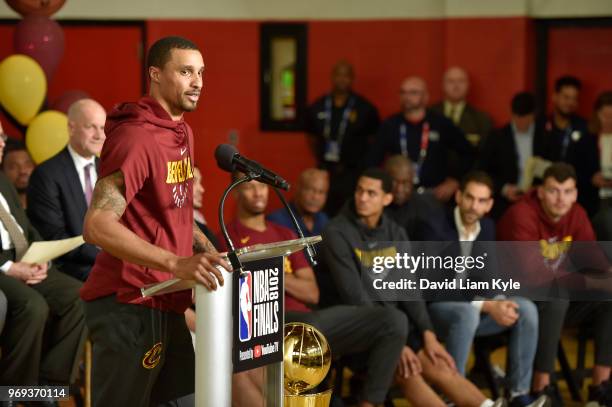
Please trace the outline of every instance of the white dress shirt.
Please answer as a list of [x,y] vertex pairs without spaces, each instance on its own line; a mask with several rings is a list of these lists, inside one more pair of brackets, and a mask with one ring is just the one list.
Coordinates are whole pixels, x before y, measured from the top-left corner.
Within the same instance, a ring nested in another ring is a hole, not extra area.
[[85,174],[84,167],[90,164],[93,164],[92,170],[90,170],[90,177],[92,188],[95,184],[97,180],[97,172],[95,164],[95,156],[92,156],[89,160],[81,156],[68,144],[68,150],[70,154],[75,165],[82,188],[85,195]]

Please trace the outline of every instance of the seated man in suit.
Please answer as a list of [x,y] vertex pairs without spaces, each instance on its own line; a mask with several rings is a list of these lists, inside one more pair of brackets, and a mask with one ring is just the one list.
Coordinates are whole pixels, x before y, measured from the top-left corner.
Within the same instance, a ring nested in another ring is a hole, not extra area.
[[[360,396],[360,407],[373,406],[384,401],[388,389],[391,383],[400,352],[406,339],[407,322],[401,312],[375,307],[337,306],[311,310],[319,301],[319,288],[313,271],[302,252],[297,252],[285,258],[284,276],[285,284],[285,322],[302,322],[310,324],[319,329],[327,339],[335,357],[359,354],[362,364],[366,364],[366,380]],[[249,245],[295,239],[296,235],[290,229],[265,220],[265,210],[267,206],[269,189],[267,185],[254,181],[241,184],[237,189],[237,218],[228,224],[228,232],[237,248]],[[253,371],[234,375],[234,405],[243,406],[261,405],[256,402],[261,399],[261,388]],[[235,172],[234,181],[243,175]]]
[[[32,264],[19,261],[31,242],[41,240],[39,234],[30,223],[20,204],[16,190],[4,175],[0,174],[0,289],[6,297],[8,305],[6,322],[0,340],[3,355],[0,359],[0,386],[28,385],[32,386],[44,384],[67,385],[73,382],[76,376],[81,351],[86,337],[83,307],[79,297],[80,282],[45,264]],[[4,402],[4,406],[17,406],[11,402]],[[0,156],[5,142],[0,141]],[[43,405],[56,405],[52,403]]]
[[[323,170],[310,168],[303,171],[300,175],[295,191],[294,199],[289,205],[306,237],[320,235],[327,223],[329,219],[327,215],[323,210],[325,205],[329,188],[329,176],[327,172]],[[293,230],[295,227],[285,208],[281,208],[267,216],[269,220]]]
[[[437,333],[443,338],[450,353],[455,360],[460,373],[464,374],[472,342],[475,336],[487,336],[509,331],[509,369],[507,377],[510,391],[510,407],[534,406],[543,406],[547,401],[546,395],[537,399],[529,395],[531,385],[532,369],[537,344],[538,324],[538,316],[536,306],[532,301],[518,297],[509,299],[481,300],[468,302],[450,301],[433,302],[429,304],[429,311]],[[495,223],[486,216],[493,204],[492,192],[493,187],[491,178],[484,172],[474,171],[465,176],[455,197],[456,207],[443,219],[446,227],[429,236],[425,240],[452,242],[463,242],[454,249],[464,256],[474,256],[487,250],[479,246],[479,242],[495,241]]]
[[445,73],[443,79],[444,100],[432,106],[432,110],[444,115],[463,131],[468,141],[476,147],[480,147],[489,134],[492,124],[490,117],[485,113],[477,109],[467,102],[467,97],[469,90],[469,80],[466,70],[456,66],[448,69]]
[[494,197],[495,201],[492,213],[493,219],[499,219],[508,206],[518,201],[524,192],[520,188],[526,165],[531,157],[546,157],[547,151],[546,138],[542,127],[535,120],[535,97],[530,92],[520,92],[515,95],[511,102],[511,121],[503,127],[495,131],[484,143],[481,156],[477,164],[477,168],[486,172],[492,177],[494,184]]
[[6,146],[4,150],[4,156],[2,160],[2,170],[6,176],[15,187],[19,195],[20,201],[23,208],[27,208],[27,202],[26,193],[30,177],[35,167],[34,163],[24,143],[18,140],[7,139]]
[[380,169],[374,168],[364,171],[358,181],[353,199],[346,205],[341,213],[332,219],[323,234],[323,259],[335,283],[334,292],[326,296],[338,304],[371,308],[395,312],[399,310],[406,315],[410,327],[408,341],[404,342],[396,377],[404,395],[413,407],[441,407],[447,405],[433,390],[425,380],[431,383],[458,406],[473,407],[488,407],[505,405],[503,400],[491,401],[470,382],[458,373],[453,359],[437,339],[424,301],[388,301],[373,297],[362,284],[362,270],[371,270],[374,258],[384,253],[400,254],[400,245],[407,240],[406,231],[384,213],[384,207],[392,202],[392,181],[389,175]]
[[[68,115],[69,143],[65,149],[36,168],[31,177],[28,189],[28,205],[27,212],[30,220],[45,240],[57,240],[81,235],[83,231],[83,221],[93,193],[93,187],[97,179],[96,156],[100,154],[105,137],[104,129],[106,114],[102,106],[92,99],[80,99],[69,108]],[[86,279],[99,251],[97,247],[87,243],[61,257],[57,261],[58,269],[82,281]]]

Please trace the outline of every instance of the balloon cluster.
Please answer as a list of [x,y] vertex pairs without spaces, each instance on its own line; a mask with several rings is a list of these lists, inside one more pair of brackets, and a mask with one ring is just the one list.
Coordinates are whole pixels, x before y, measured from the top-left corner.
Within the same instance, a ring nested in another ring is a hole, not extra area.
[[65,0],[6,0],[7,4],[24,18],[17,24],[14,35],[14,53],[0,62],[0,103],[6,112],[23,126],[27,126],[26,135],[26,145],[33,159],[37,164],[51,157],[63,149],[68,141],[67,112],[69,106],[77,100],[88,97],[86,93],[74,90],[68,91],[48,106],[50,110],[40,112],[46,99],[47,85],[51,80],[64,53],[64,34],[59,24],[49,17],[64,5]]

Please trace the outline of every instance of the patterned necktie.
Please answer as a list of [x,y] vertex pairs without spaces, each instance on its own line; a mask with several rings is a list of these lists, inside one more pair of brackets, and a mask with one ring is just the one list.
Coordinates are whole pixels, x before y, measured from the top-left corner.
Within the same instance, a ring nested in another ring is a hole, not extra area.
[[29,246],[26,238],[19,228],[18,224],[11,215],[0,202],[0,220],[3,224],[9,235],[9,236],[13,243],[15,250],[15,260],[18,261],[21,259],[26,252]]
[[88,208],[90,205],[93,193],[93,188],[90,175],[91,169],[93,168],[93,164],[89,163],[91,164],[87,164],[84,168],[85,186],[85,196]]

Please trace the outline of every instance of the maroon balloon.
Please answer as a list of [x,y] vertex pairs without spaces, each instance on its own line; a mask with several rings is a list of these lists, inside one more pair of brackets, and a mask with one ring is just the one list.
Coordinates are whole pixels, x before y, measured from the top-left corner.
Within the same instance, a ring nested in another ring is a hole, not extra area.
[[86,92],[79,90],[69,90],[64,92],[61,96],[54,100],[50,107],[53,111],[54,110],[60,111],[67,114],[69,107],[75,102],[79,100],[89,98],[89,96]]
[[60,9],[64,4],[66,0],[6,0],[9,6],[18,13],[23,16],[36,15],[50,16]]
[[64,34],[58,23],[45,16],[30,15],[26,17],[18,23],[15,31],[14,40],[14,47],[15,53],[29,55],[40,64],[46,75],[47,81],[49,83],[63,55],[64,49]]

